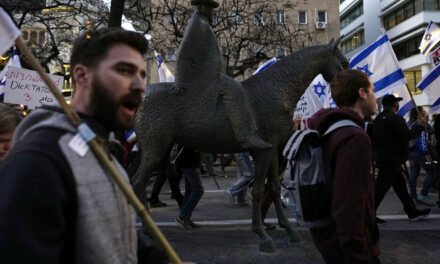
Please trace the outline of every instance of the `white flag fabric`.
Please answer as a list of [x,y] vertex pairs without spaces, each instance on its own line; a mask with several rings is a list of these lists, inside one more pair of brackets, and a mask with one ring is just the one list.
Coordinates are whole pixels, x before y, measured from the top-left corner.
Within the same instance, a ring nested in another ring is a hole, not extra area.
[[14,46],[11,57],[2,71],[1,70],[0,77],[0,102],[3,101],[4,93],[6,82],[6,73],[10,65],[11,66],[21,68],[21,64],[20,62],[18,50]]
[[432,113],[436,113],[440,111],[440,77],[439,79],[440,73],[440,65],[438,65],[432,69],[428,74],[427,73],[418,85],[417,83],[417,87],[423,91],[427,96],[429,98],[429,102],[431,105],[430,112]]
[[414,107],[414,104],[407,88],[404,84],[399,86],[395,87],[392,92],[393,95],[397,97],[401,97],[402,99],[403,100],[399,102],[399,107],[398,114],[405,118],[408,118],[410,110]]
[[273,58],[267,61],[258,67],[256,71],[252,74],[254,75],[259,73],[265,70],[277,62],[277,61],[276,57]]
[[314,79],[308,87],[298,102],[295,109],[294,114],[294,118],[299,118],[304,120],[310,117],[322,108],[323,108],[327,100],[327,94],[329,90],[329,86],[321,74],[318,74]]
[[21,35],[20,31],[3,8],[0,7],[0,55],[4,54],[14,43],[17,38]]
[[435,46],[440,40],[440,27],[436,25],[433,21],[430,21],[426,29],[419,47],[421,54],[426,55],[427,55],[429,51],[433,49]]
[[349,68],[360,70],[366,73],[369,77],[375,88],[375,96],[380,97],[390,92],[395,87],[399,85],[406,85],[406,80],[402,70],[399,65],[391,45],[386,34],[382,34],[378,39],[352,58],[349,64]]
[[175,78],[165,63],[163,59],[160,54],[159,55],[156,51],[154,52],[156,57],[158,67],[159,81],[162,82],[174,82]]

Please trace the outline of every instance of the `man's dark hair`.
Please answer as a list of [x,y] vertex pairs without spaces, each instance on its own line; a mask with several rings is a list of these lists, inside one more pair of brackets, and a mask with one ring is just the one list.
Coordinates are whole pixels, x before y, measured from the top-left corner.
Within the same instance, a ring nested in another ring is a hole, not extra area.
[[364,72],[357,70],[350,69],[340,72],[336,77],[331,84],[331,91],[333,99],[339,107],[344,106],[351,106],[355,103],[359,96],[358,92],[360,87],[364,89],[364,90],[368,91],[370,84],[368,77]]
[[88,67],[94,67],[106,56],[108,49],[117,44],[125,44],[137,50],[140,54],[145,55],[147,51],[147,41],[141,34],[134,32],[125,30],[121,28],[103,28],[85,33],[75,40],[72,50],[70,62],[71,70],[78,64],[82,64]]

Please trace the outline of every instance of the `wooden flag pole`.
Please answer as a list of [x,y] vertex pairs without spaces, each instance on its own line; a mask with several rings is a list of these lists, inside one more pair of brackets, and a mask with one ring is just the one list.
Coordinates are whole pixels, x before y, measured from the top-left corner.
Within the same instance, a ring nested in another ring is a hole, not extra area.
[[[166,251],[172,263],[177,264],[181,264],[182,262],[163,234],[153,220],[144,206],[137,197],[131,187],[119,173],[117,168],[109,159],[106,153],[97,142],[95,138],[91,138],[88,143],[94,154],[101,164],[110,174],[113,179],[140,216],[146,224],[151,233],[163,247]],[[67,104],[63,97],[45,71],[24,42],[24,41],[20,35],[16,40],[16,44],[29,63],[38,73],[40,75],[55,97],[73,125],[77,128],[81,125],[81,121],[77,114],[73,110],[70,105]]]

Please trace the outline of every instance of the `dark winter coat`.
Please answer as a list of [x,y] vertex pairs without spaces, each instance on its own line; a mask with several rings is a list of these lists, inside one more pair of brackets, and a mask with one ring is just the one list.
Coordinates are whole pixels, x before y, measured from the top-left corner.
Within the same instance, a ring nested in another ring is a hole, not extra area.
[[424,129],[421,125],[416,125],[410,130],[403,118],[390,109],[384,109],[375,119],[373,125],[373,159],[377,166],[396,164],[401,164],[408,160],[408,144],[410,139],[417,137]]

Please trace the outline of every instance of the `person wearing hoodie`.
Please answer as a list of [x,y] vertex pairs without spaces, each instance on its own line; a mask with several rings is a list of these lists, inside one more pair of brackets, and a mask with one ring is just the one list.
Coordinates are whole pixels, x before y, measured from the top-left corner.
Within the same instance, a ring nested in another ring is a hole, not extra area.
[[371,144],[370,139],[363,128],[365,119],[375,114],[376,108],[376,100],[373,87],[366,74],[357,70],[345,70],[334,79],[331,85],[332,96],[339,109],[335,108],[322,109],[312,116],[308,122],[309,128],[317,130],[322,134],[334,123],[341,120],[350,120],[359,125],[342,127],[325,136],[322,142],[325,175],[329,193],[329,203],[332,217],[332,221],[329,227],[310,229],[315,245],[326,263],[381,263],[378,257],[380,253],[378,229],[375,220],[374,193],[374,180],[371,170]]
[[[144,245],[143,240],[137,240],[138,236],[135,225],[135,213],[122,192],[104,169],[62,110],[55,105],[33,111],[16,129],[12,149],[0,167],[0,215],[0,263],[145,263],[146,251],[138,251],[138,245]],[[88,32],[79,37],[74,43],[71,55],[71,74],[75,88],[71,104],[73,108],[96,135],[98,142],[108,154],[127,182],[128,177],[120,164],[110,152],[114,130],[132,128],[146,85],[146,76],[144,56],[147,51],[147,42],[141,34],[117,28],[106,28]],[[151,260],[147,263],[162,263],[167,260],[162,256],[160,260]]]

